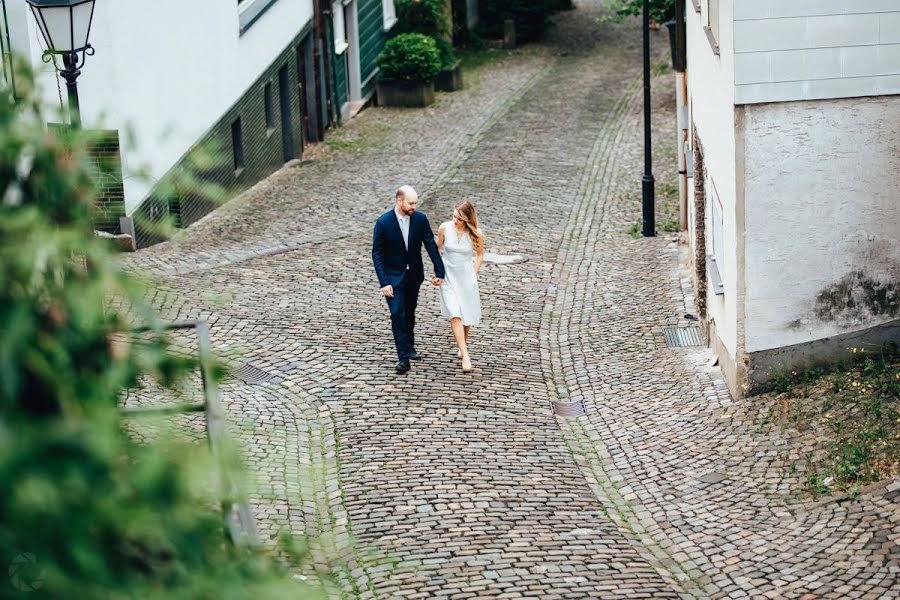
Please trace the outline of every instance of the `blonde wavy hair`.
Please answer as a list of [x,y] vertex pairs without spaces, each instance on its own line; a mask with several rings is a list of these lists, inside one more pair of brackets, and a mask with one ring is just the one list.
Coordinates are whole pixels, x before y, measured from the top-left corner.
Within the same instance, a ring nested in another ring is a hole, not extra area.
[[458,216],[464,223],[474,248],[480,251],[483,247],[484,236],[478,226],[477,214],[474,205],[466,199],[456,205],[454,211],[454,217]]

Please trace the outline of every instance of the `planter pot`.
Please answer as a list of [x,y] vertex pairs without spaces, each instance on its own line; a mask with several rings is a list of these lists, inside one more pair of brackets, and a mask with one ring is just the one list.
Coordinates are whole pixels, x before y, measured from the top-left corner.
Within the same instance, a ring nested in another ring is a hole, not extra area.
[[378,103],[381,106],[410,107],[424,107],[434,103],[434,82],[383,81],[376,84]]
[[436,90],[450,92],[460,90],[463,86],[461,61],[457,60],[453,66],[443,70],[437,75],[434,84]]

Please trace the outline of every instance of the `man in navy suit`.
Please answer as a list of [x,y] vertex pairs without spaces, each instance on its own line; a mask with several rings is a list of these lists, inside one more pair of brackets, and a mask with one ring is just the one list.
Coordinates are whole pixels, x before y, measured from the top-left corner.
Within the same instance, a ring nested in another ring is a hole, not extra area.
[[372,257],[382,294],[386,298],[391,316],[393,334],[398,356],[397,373],[404,373],[410,370],[410,361],[421,358],[414,348],[415,311],[420,287],[425,278],[421,250],[423,243],[434,266],[435,276],[431,283],[437,288],[443,281],[445,270],[428,219],[423,213],[416,211],[418,199],[416,191],[410,186],[403,186],[396,191],[396,205],[377,220],[374,227]]

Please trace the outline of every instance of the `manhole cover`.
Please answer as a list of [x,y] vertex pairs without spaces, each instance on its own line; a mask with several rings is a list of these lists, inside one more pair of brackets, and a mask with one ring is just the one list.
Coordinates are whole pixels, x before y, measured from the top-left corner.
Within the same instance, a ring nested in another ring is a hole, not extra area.
[[527,261],[527,257],[519,255],[506,255],[488,252],[484,254],[483,260],[485,263],[496,264],[519,264]]
[[238,379],[248,384],[262,384],[272,379],[273,375],[267,372],[253,366],[248,363],[244,363],[232,372],[231,375],[233,378]]
[[709,472],[699,477],[700,481],[707,484],[715,484],[720,483],[728,479],[727,475],[723,473],[717,472]]
[[664,327],[664,332],[666,340],[666,346],[674,348],[680,348],[694,346],[704,346],[699,327],[695,326],[688,326],[686,327]]
[[553,406],[554,414],[563,417],[572,417],[585,416],[586,414],[582,401],[579,400],[575,401],[559,401],[553,402]]

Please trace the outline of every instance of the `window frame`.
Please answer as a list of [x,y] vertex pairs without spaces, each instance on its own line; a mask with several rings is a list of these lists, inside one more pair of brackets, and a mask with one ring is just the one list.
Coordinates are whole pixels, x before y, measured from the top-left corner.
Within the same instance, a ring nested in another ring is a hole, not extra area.
[[[704,14],[706,22],[703,28],[711,48],[715,56],[720,56],[720,47],[719,43],[720,33],[720,0],[706,0]],[[715,10],[713,10],[712,6],[715,6]]]
[[388,31],[397,23],[396,8],[394,0],[382,0],[383,22],[383,27],[384,31]]
[[239,34],[242,35],[255,23],[259,20],[262,15],[278,0],[237,0],[238,17],[239,25]]
[[338,55],[343,54],[349,47],[349,43],[347,39],[346,26],[344,12],[344,3],[340,0],[335,0],[332,4],[332,26],[334,41],[334,52]]

